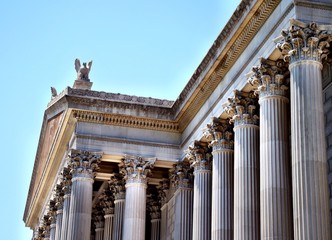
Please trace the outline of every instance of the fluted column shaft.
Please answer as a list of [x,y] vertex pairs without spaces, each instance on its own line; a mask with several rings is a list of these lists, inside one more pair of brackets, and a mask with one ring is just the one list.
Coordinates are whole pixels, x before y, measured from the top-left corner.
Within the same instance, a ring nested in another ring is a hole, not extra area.
[[55,240],[56,226],[55,222],[54,224],[53,222],[50,226],[50,240]]
[[166,240],[167,234],[167,215],[168,209],[167,204],[164,204],[161,208],[161,221],[160,226],[161,224],[160,229],[160,239],[162,240]]
[[123,220],[124,215],[124,211],[125,199],[119,199],[114,201],[114,224],[112,234],[112,240],[121,240],[122,238]]
[[63,213],[61,229],[61,240],[67,240],[68,226],[69,215],[70,207],[70,193],[69,193],[64,196],[63,211]]
[[225,240],[233,240],[233,198],[234,176],[234,150],[224,148],[220,149],[215,149],[215,146],[212,153],[213,154],[212,169],[212,212],[211,239],[214,240],[224,239]]
[[259,157],[258,159],[259,153],[258,146],[259,133],[258,126],[251,124],[241,124],[234,127],[235,136],[234,139],[234,214],[234,239],[241,240],[247,239],[248,240],[260,240],[259,215]]
[[56,215],[56,223],[55,238],[56,240],[60,240],[61,238],[62,221],[63,217],[63,210],[61,209],[59,210],[57,210]]
[[322,64],[317,61],[309,60],[303,60],[290,64],[289,68],[291,73],[291,111],[292,167],[293,197],[295,239],[301,240],[310,239],[330,239],[330,224],[328,195],[327,174],[326,146],[324,128],[324,115],[322,97]]
[[107,240],[112,240],[113,224],[114,218],[114,214],[108,214],[104,216],[105,220],[104,229],[104,238],[102,239]]
[[147,184],[139,182],[131,182],[126,184],[126,199],[125,204],[124,221],[123,240],[128,239],[145,240],[145,232],[146,210],[146,192]]
[[96,232],[95,236],[95,240],[103,240],[104,238],[103,239],[104,233],[104,228],[96,228],[95,231]]
[[160,240],[160,219],[152,219],[151,222],[151,240]]
[[193,224],[192,225],[193,217],[193,192],[192,188],[180,187],[176,190],[175,195],[175,220],[174,235],[174,239],[181,240],[191,240],[192,238]]
[[89,240],[90,236],[91,226],[92,202],[92,194],[93,188],[92,190],[93,179],[86,177],[73,177],[72,182],[71,199],[69,215],[68,227],[67,240]]
[[272,95],[260,97],[259,101],[260,105],[260,194],[261,234],[262,240],[268,240],[272,239],[281,240],[286,240],[293,239],[292,228],[291,186],[290,179],[290,168],[288,149],[289,149],[288,136],[288,117],[287,110],[288,100],[285,96]]
[[194,173],[195,178],[194,179],[194,190],[193,211],[193,240],[209,240],[211,237],[211,170],[195,170]]

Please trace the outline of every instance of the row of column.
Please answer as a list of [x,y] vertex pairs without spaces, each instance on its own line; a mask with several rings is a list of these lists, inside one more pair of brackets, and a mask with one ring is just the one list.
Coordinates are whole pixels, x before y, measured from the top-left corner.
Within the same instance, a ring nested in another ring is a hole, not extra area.
[[[190,183],[190,176],[180,162],[177,166],[176,176],[174,236],[178,239],[254,239],[330,239],[330,226],[328,196],[326,151],[324,135],[324,117],[321,80],[322,60],[329,53],[327,48],[332,35],[327,34],[327,27],[302,23],[292,19],[290,30],[284,30],[278,46],[289,65],[282,61],[273,61],[261,59],[259,66],[253,68],[249,81],[256,89],[255,93],[234,92],[234,96],[230,98],[225,110],[230,119],[230,123],[215,117],[205,133],[210,145],[198,141],[188,148],[187,158],[194,169],[193,192]],[[101,155],[73,150],[70,160],[71,188],[70,195],[59,194],[58,199],[64,198],[62,206],[57,206],[56,221],[51,222],[54,217],[46,216],[44,227],[40,230],[46,239],[90,239],[92,199],[92,186],[95,170]],[[126,156],[122,164],[122,171],[125,176],[126,201],[115,201],[115,215],[124,204],[123,239],[145,239],[146,201],[147,176],[155,160]],[[110,213],[106,215],[102,236],[101,232],[102,226],[98,227],[97,239],[107,239],[113,227],[121,228],[123,224]],[[152,237],[158,231],[167,232],[164,226],[168,211],[163,205],[161,219],[152,223]],[[288,139],[288,109],[287,74],[290,74],[291,130],[291,148]],[[116,233],[111,236],[115,239],[120,239]],[[291,163],[288,155],[291,149]]]

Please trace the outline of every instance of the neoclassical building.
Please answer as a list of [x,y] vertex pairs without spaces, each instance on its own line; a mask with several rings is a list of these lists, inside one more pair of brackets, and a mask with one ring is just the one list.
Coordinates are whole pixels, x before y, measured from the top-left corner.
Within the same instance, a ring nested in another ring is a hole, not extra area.
[[232,239],[265,240],[331,240],[332,175],[332,0],[243,0],[215,41],[179,96],[175,101],[125,95],[93,90],[89,74],[92,62],[81,65],[79,60],[75,61],[77,77],[72,87],[68,87],[58,94],[53,89],[52,98],[46,108],[24,215],[24,224],[34,230],[32,240],[121,240],[188,240]]

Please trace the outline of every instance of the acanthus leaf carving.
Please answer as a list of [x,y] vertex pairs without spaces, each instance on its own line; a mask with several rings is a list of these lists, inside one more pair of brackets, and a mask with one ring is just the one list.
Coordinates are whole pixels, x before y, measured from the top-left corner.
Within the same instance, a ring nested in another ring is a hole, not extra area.
[[308,24],[294,19],[290,19],[290,28],[286,30],[282,30],[280,39],[276,46],[280,50],[284,57],[284,60],[291,63],[302,60],[312,60],[321,62],[328,58],[330,42],[332,41],[332,28],[330,25],[328,26],[319,25],[314,22]]
[[259,97],[270,96],[286,96],[288,88],[289,81],[289,77],[288,79],[289,73],[288,68],[285,62],[281,60],[275,61],[265,59],[261,57],[259,66],[254,66],[251,73],[249,73],[248,83],[255,87],[255,94],[259,95]]
[[212,118],[212,123],[208,124],[204,132],[204,135],[210,143],[209,146],[211,146],[214,150],[229,149],[233,149],[234,147],[233,134],[233,127],[231,123],[229,123],[229,121],[215,117]]
[[139,183],[147,183],[147,176],[150,174],[156,160],[155,158],[145,159],[143,157],[137,156],[130,156],[126,155],[122,160],[121,169],[122,167],[122,172],[125,176],[124,179],[125,177],[127,183],[134,183],[132,182]]
[[72,149],[69,155],[69,161],[68,166],[71,170],[71,172],[73,179],[77,177],[89,178],[93,179],[95,176],[95,171],[99,169],[98,166],[100,162],[102,157],[101,153],[97,153],[86,151],[76,150]]
[[228,99],[228,104],[225,108],[225,111],[231,119],[230,120],[231,123],[234,123],[234,126],[249,124],[258,125],[258,120],[259,118],[255,111],[258,105],[258,100],[256,95],[252,92],[247,93],[245,92],[241,92],[237,90],[234,91],[234,96],[229,98]]
[[196,171],[205,170],[211,170],[211,160],[212,156],[209,148],[207,143],[202,142],[198,141],[194,141],[193,143],[186,152],[186,158],[190,161],[191,165],[194,169],[194,174]]

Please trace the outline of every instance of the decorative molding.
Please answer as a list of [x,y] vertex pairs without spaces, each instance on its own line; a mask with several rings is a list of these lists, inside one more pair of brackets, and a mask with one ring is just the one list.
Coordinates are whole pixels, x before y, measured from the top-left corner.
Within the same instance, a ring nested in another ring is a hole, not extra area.
[[179,133],[179,125],[175,121],[171,121],[155,119],[139,117],[127,115],[114,114],[108,113],[102,113],[73,109],[73,115],[78,121],[85,122],[90,122],[94,123],[111,125],[136,128],[147,129],[162,131],[170,132],[174,132]]

